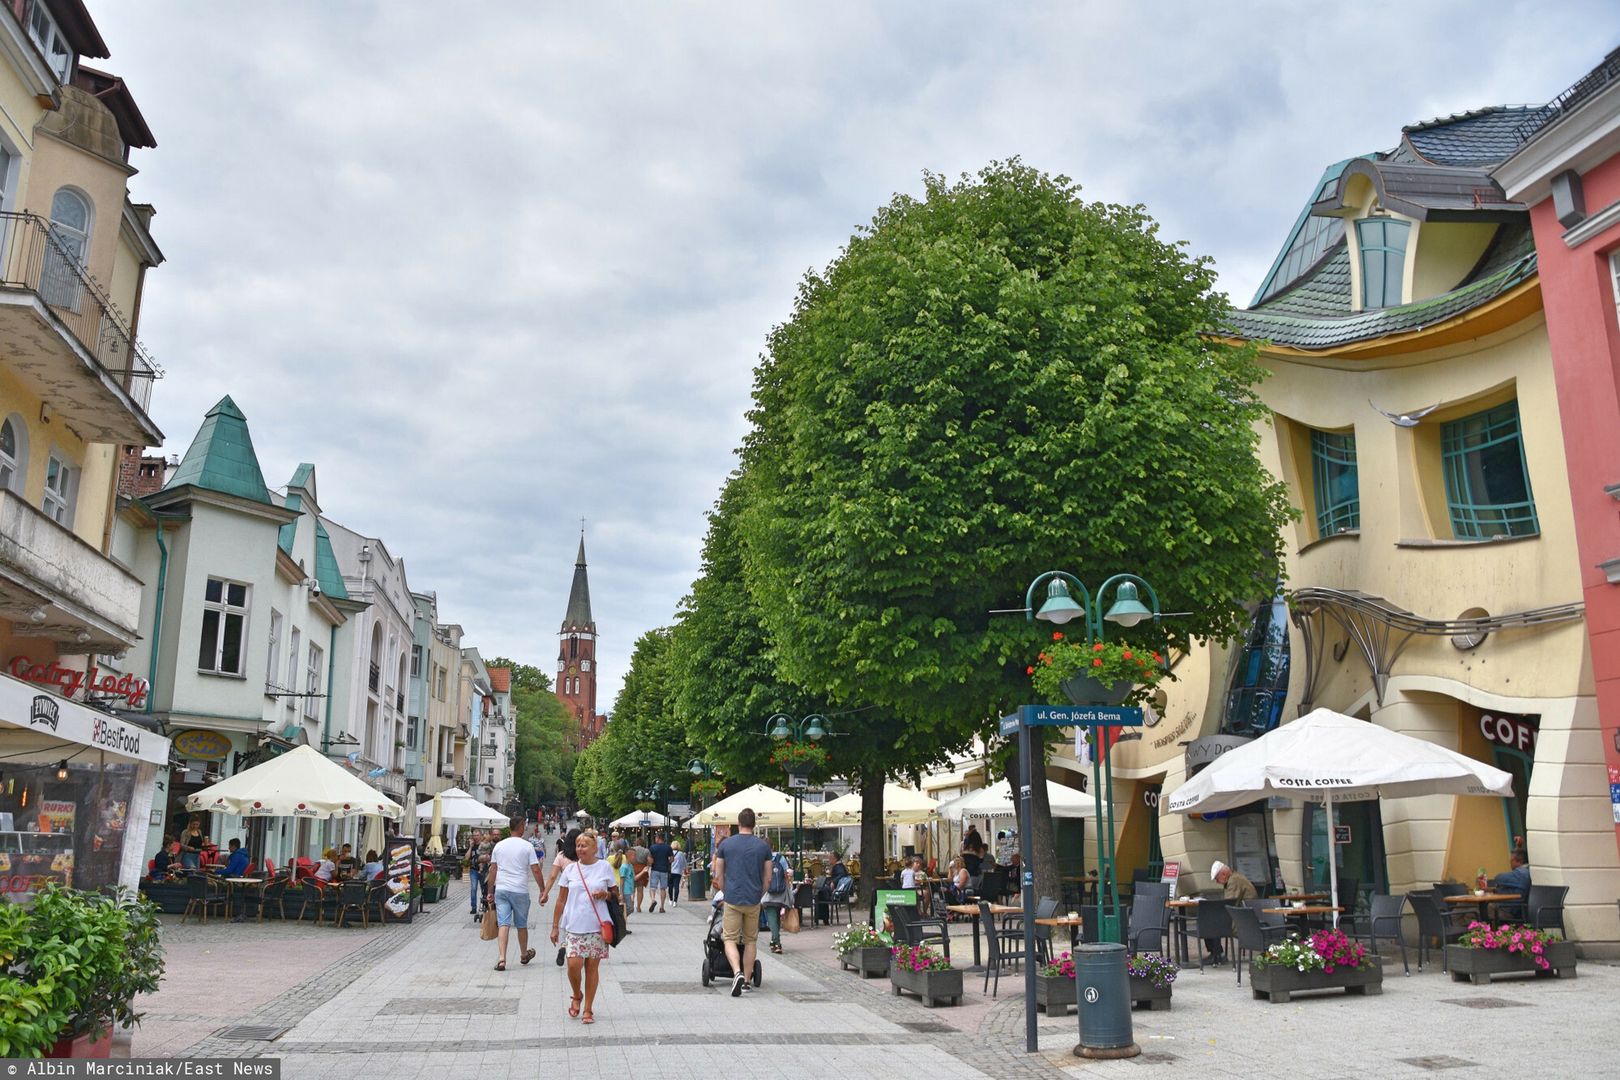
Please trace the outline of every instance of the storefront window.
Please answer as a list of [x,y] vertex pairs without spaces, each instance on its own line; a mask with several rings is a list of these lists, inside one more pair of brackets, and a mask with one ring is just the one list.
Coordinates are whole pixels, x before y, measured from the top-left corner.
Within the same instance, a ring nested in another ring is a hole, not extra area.
[[1259,736],[1279,725],[1287,695],[1290,664],[1290,653],[1287,604],[1279,597],[1270,602],[1261,604],[1252,621],[1243,646],[1233,665],[1221,730],[1223,734]]
[[1341,904],[1348,912],[1354,910],[1354,899],[1348,895],[1347,883],[1355,883],[1359,894],[1387,891],[1387,877],[1379,800],[1335,803],[1334,820],[1339,832],[1338,843],[1328,844],[1327,817],[1323,806],[1313,803],[1305,803],[1304,851],[1303,858],[1310,879],[1303,884],[1310,887],[1325,886],[1330,880],[1327,860],[1331,849],[1337,857],[1337,872],[1341,885]]
[[[63,766],[57,763],[7,763],[0,785],[0,895],[14,901],[27,899],[49,881],[84,890],[118,884],[136,775],[136,766],[69,763]],[[139,832],[144,840],[144,821]]]
[[1502,800],[1506,832],[1510,846],[1514,838],[1526,836],[1525,822],[1536,740],[1539,733],[1539,716],[1485,713],[1480,716],[1479,728],[1491,750],[1491,764],[1511,774],[1513,795]]

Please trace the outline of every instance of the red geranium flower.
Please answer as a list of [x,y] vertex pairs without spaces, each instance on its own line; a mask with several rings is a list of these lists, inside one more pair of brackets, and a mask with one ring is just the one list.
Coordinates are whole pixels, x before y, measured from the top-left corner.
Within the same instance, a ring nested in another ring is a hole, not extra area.
[[1054,631],[1052,637],[1053,641],[1061,641],[1065,638],[1061,631]]
[[1092,667],[1103,667],[1103,659],[1097,658],[1092,661]]

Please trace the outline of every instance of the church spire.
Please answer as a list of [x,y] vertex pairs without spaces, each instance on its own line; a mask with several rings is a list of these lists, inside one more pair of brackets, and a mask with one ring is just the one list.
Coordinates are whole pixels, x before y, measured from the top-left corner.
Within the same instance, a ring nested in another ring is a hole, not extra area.
[[583,531],[580,540],[568,605],[561,629],[565,632],[575,630],[594,634],[596,630],[591,611]]

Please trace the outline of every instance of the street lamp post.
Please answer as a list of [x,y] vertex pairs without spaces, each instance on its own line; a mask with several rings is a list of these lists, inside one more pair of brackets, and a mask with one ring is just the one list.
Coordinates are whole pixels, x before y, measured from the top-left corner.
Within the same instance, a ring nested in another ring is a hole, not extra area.
[[[779,744],[791,737],[817,744],[824,738],[834,735],[826,718],[819,714],[810,714],[797,721],[783,713],[776,713],[766,719],[764,734]],[[804,878],[803,857],[802,797],[795,795],[794,836],[794,846],[796,854],[796,880]],[[792,770],[784,764],[784,771],[792,775]]]
[[[1074,575],[1061,571],[1045,571],[1029,583],[1023,611],[1030,622],[1037,619],[1061,625],[1081,617],[1088,642],[1102,642],[1107,622],[1128,628],[1161,616],[1158,596],[1150,584],[1134,574],[1117,574],[1105,580],[1094,595]],[[1101,726],[1097,725],[1092,757],[1098,861],[1097,912],[1097,940],[1118,956],[1110,962],[1110,981],[1121,987],[1128,985],[1124,969],[1127,953],[1119,946],[1121,917],[1117,877],[1111,762],[1102,750]],[[1020,710],[1019,724],[1021,787],[1021,844],[1026,877],[1033,869],[1032,834],[1033,735],[1024,717],[1028,710]],[[1129,1001],[1123,1003],[1124,1012],[1109,1017],[1116,1022],[1104,1040],[1087,1045],[1084,1030],[1076,1052],[1091,1056],[1127,1056],[1138,1052],[1130,1034]],[[1038,1050],[1033,966],[1026,964],[1026,1050]],[[1023,884],[1026,956],[1033,956],[1033,889]],[[1096,991],[1088,986],[1078,1013],[1083,1019]],[[1035,607],[1036,590],[1046,583],[1046,598],[1039,608]],[[1111,589],[1114,603],[1103,610]],[[1144,590],[1152,606],[1141,603]],[[1084,601],[1076,602],[1071,587]],[[1077,991],[1082,974],[1077,969]]]

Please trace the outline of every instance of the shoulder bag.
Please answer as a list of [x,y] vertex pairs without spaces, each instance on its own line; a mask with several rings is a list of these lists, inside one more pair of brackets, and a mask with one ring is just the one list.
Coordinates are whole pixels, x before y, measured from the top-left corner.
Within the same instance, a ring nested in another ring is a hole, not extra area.
[[[611,946],[615,941],[615,927],[609,910],[608,918],[601,918],[599,913],[599,923],[601,935],[605,943]],[[594,910],[596,905],[596,901],[585,879],[580,865],[576,861],[575,869],[586,895],[591,902]]]

